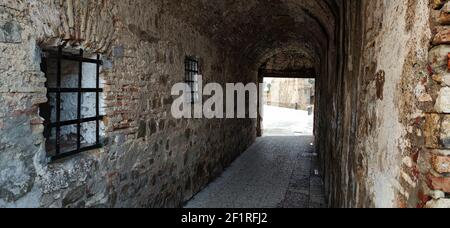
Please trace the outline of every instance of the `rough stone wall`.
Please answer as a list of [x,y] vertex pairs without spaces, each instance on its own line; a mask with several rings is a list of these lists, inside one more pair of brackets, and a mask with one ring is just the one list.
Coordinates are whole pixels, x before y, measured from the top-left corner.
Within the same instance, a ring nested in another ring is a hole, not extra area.
[[314,100],[313,100],[315,84],[313,79],[298,79],[268,78],[265,82],[266,84],[270,84],[270,91],[265,93],[266,99],[264,100],[265,104],[269,104],[273,106],[283,107],[288,108],[302,110],[306,110],[313,105]]
[[[331,102],[321,107],[320,119],[329,125],[321,132],[319,140],[320,151],[324,159],[325,179],[331,207],[419,207],[424,194],[421,187],[421,175],[419,171],[419,155],[423,147],[424,137],[425,108],[434,106],[435,95],[429,86],[428,53],[431,38],[430,25],[430,2],[426,0],[409,0],[401,1],[379,0],[378,1],[342,1],[341,30],[342,51],[340,54],[344,68],[338,75],[336,86],[327,86],[328,94],[322,91],[321,98],[337,95],[337,102]],[[325,110],[333,104],[337,106],[337,114]]]
[[449,177],[450,171],[450,106],[449,70],[450,68],[449,59],[450,55],[449,36],[450,31],[449,27],[450,23],[450,2],[446,0],[433,0],[432,5],[431,23],[432,29],[432,47],[429,53],[429,72],[425,86],[429,92],[431,97],[429,105],[422,108],[425,112],[425,116],[422,121],[424,134],[424,145],[419,154],[421,180],[420,199],[420,206],[432,208],[450,208],[450,201],[449,197],[450,189],[450,181]]
[[[359,141],[356,150],[361,150],[363,161],[367,160],[367,175],[366,188],[373,199],[364,201],[365,203],[377,207],[417,207],[417,188],[418,182],[416,162],[417,163],[416,155],[422,133],[416,127],[417,118],[421,116],[419,107],[429,101],[425,90],[421,90],[427,75],[427,53],[430,37],[429,14],[429,1],[423,0],[410,0],[406,1],[380,1],[376,3],[366,2],[366,15],[375,9],[374,21],[366,21],[366,28],[370,28],[373,32],[372,37],[367,37],[365,44],[367,52],[363,52],[363,63],[366,69],[362,85],[368,92],[368,97],[363,104],[368,109],[360,108],[367,117],[360,116],[357,136],[365,141]],[[373,48],[367,46],[373,44]]]
[[[446,0],[357,0],[315,1],[305,0],[229,2],[214,0],[152,1],[138,0],[105,1],[71,0],[3,0],[0,4],[0,138],[0,207],[178,207],[215,177],[254,140],[256,122],[249,120],[176,120],[171,118],[170,107],[173,97],[169,94],[172,85],[184,80],[184,59],[186,55],[199,57],[205,82],[258,82],[258,68],[279,53],[289,53],[297,62],[277,66],[286,69],[313,64],[317,72],[316,144],[322,160],[325,184],[331,207],[449,207],[449,132],[450,82],[448,74],[450,3]],[[51,164],[47,164],[42,121],[38,114],[38,105],[47,101],[44,76],[39,68],[41,49],[57,45],[82,48],[91,53],[101,53],[105,63],[101,71],[105,92],[105,147]]]
[[[107,1],[75,1],[41,0],[21,1],[5,0],[0,5],[0,108],[0,207],[177,207],[190,198],[218,174],[253,141],[255,136],[254,120],[175,120],[170,116],[170,107],[173,99],[170,95],[171,85],[184,81],[184,59],[186,55],[199,56],[205,81],[224,82],[245,81],[245,68],[228,56],[226,51],[194,27],[167,14],[168,9],[158,1],[135,0]],[[42,121],[38,114],[38,105],[46,101],[45,77],[39,68],[41,48],[60,44],[72,47],[80,47],[92,53],[102,53],[105,63],[100,76],[104,81],[106,113],[105,124],[105,145],[103,149],[85,153],[51,164],[47,163]]]

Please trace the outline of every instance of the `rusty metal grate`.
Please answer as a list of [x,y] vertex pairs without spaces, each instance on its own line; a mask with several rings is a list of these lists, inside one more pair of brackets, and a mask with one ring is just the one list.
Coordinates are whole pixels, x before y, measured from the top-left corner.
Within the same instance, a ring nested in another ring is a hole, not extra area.
[[198,78],[200,71],[199,66],[199,62],[196,58],[190,57],[186,57],[185,62],[185,83],[189,85],[190,95],[190,102],[193,103],[197,102],[199,94],[198,87]]
[[[43,105],[48,108],[41,107],[40,112],[45,121],[44,122],[45,127],[44,134],[49,146],[51,145],[52,151],[47,147],[48,156],[53,161],[72,156],[87,151],[103,147],[100,141],[100,121],[104,120],[100,113],[100,94],[103,90],[100,86],[100,68],[103,63],[100,59],[100,55],[95,59],[84,58],[83,50],[79,50],[79,53],[75,54],[68,52],[63,52],[62,47],[58,47],[57,50],[46,50],[43,52],[41,68],[49,80],[48,61],[56,61],[56,87],[48,88],[48,79],[46,85],[47,89],[47,94],[49,102]],[[62,80],[62,60],[74,62],[78,64],[78,82],[76,87],[72,88],[62,88],[61,82]],[[65,93],[77,93],[77,111],[75,119],[65,121],[61,121],[62,107],[60,96]],[[61,138],[61,128],[65,126],[76,126],[76,147],[74,146],[67,151],[63,151],[62,145],[64,144]],[[81,109],[82,103],[82,95],[85,93],[95,93],[95,116],[87,118],[82,118],[82,113]],[[95,80],[96,82],[95,88],[83,88],[83,63],[96,64]],[[88,123],[95,122],[95,144],[91,145],[82,145],[81,134],[81,127],[83,123]],[[50,104],[50,95],[56,96],[56,103]],[[56,120],[52,122],[52,105],[56,111],[55,118]],[[51,140],[53,130],[55,130],[55,141]]]

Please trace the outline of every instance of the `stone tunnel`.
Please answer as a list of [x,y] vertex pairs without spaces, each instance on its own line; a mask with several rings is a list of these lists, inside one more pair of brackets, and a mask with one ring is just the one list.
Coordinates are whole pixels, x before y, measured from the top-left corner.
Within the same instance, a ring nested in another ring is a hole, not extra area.
[[[317,87],[313,145],[317,158],[317,174],[323,187],[325,207],[423,208],[450,207],[450,77],[448,60],[450,51],[450,3],[446,0],[217,0],[65,0],[0,0],[0,207],[110,207],[168,208],[181,207],[223,174],[225,170],[260,138],[261,114],[256,118],[173,118],[171,108],[175,98],[171,93],[172,86],[186,80],[186,62],[195,58],[193,70],[202,75],[204,83],[260,83],[265,74],[305,77],[313,75]],[[56,159],[62,146],[73,146],[78,153]],[[294,138],[292,143],[280,139],[291,150],[300,150],[302,140]],[[55,113],[46,109],[52,101],[57,103]],[[63,140],[74,140],[74,145],[61,145]],[[90,143],[96,144],[81,151],[82,146]],[[57,124],[49,123],[52,114]],[[54,141],[59,148],[49,146]]]

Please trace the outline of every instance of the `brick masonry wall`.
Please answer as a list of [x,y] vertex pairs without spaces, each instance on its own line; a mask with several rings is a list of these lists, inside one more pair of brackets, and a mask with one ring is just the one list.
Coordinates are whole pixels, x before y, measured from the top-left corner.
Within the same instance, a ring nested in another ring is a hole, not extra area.
[[[373,0],[342,1],[343,15],[341,27],[343,31],[341,61],[340,65],[344,67],[336,82],[324,88],[331,91],[319,91],[319,97],[336,96],[336,102],[325,102],[318,107],[321,121],[328,124],[318,129],[320,133],[318,146],[324,159],[325,183],[331,206],[337,207],[422,207],[430,200],[425,185],[428,172],[424,172],[423,164],[430,166],[430,161],[424,158],[427,153],[424,149],[426,131],[425,126],[427,113],[434,109],[438,96],[436,87],[431,80],[428,57],[432,36],[430,18],[432,13],[430,1],[425,0],[391,1]],[[442,62],[447,61],[447,53],[442,53]],[[332,113],[331,109],[336,107],[337,113]]]
[[449,37],[450,31],[449,27],[450,23],[450,2],[446,0],[434,0],[432,3],[433,10],[431,19],[433,35],[432,42],[432,47],[429,53],[429,70],[430,81],[429,85],[433,100],[434,105],[430,107],[426,110],[426,116],[424,124],[425,145],[421,154],[421,172],[423,180],[423,194],[421,206],[432,208],[450,208],[450,200],[448,196],[450,192],[450,124],[450,108],[449,59],[450,48]]
[[[363,1],[349,6],[361,9],[365,19],[360,22],[361,29],[349,30],[349,39],[353,39],[350,48],[352,54],[345,64],[343,101],[342,112],[342,136],[342,150],[337,149],[332,156],[331,167],[331,200],[333,206],[358,207],[382,207],[421,208],[450,207],[448,198],[449,190],[449,133],[449,89],[447,84],[449,44],[447,40],[449,7],[449,1],[408,0],[410,1]],[[354,18],[349,17],[350,24],[356,23]],[[357,40],[363,37],[362,44]]]
[[[45,0],[20,1],[6,0],[0,4],[0,115],[0,207],[178,207],[201,189],[252,143],[255,137],[255,122],[251,120],[178,120],[171,118],[170,109],[173,98],[169,93],[173,84],[184,81],[184,57],[189,54],[201,58],[202,73],[206,81],[222,82],[253,81],[244,77],[250,74],[228,55],[227,51],[199,32],[196,28],[165,13],[160,2],[143,0],[123,1],[67,1]],[[56,163],[47,164],[44,144],[42,119],[38,116],[38,105],[46,101],[45,78],[39,67],[42,48],[61,44],[71,47],[80,47],[90,52],[102,53],[105,63],[101,73],[105,89],[106,117],[105,122],[106,132],[105,147],[100,150],[87,152]]]
[[[251,31],[264,33],[268,24],[257,21],[258,15],[267,15],[274,9],[264,8],[249,12],[256,15],[249,23],[255,30],[244,28],[248,12],[238,4],[230,12],[238,11],[219,33],[214,33],[221,14],[205,12],[198,14],[194,11],[198,6],[188,1],[167,1],[164,6],[160,1],[130,0],[112,1],[4,0],[0,5],[0,135],[0,207],[177,207],[190,198],[216,176],[255,139],[255,122],[248,120],[175,120],[170,116],[171,86],[184,80],[184,56],[193,54],[201,59],[204,80],[218,82],[257,81],[256,71],[242,65],[276,52],[276,46],[258,40]],[[341,24],[336,25],[327,12],[314,1],[295,1],[319,15],[330,40],[319,36],[316,67],[320,73],[317,112],[321,114],[316,122],[317,146],[321,155],[330,205],[345,207],[449,207],[449,127],[450,85],[448,71],[450,4],[447,0],[409,0],[401,1],[359,0],[349,1],[339,0]],[[101,52],[105,62],[100,76],[105,81],[106,129],[105,148],[51,164],[46,161],[42,120],[38,114],[38,105],[46,102],[45,78],[39,68],[41,49],[62,44],[69,47],[80,47],[91,53]],[[317,34],[318,24],[301,25],[305,35]],[[297,31],[296,27],[275,26],[267,35],[273,35],[285,30]],[[229,34],[230,28],[239,27],[234,34]],[[274,24],[284,25],[284,19]],[[257,7],[257,0],[250,4]],[[233,51],[226,46],[235,46]],[[292,46],[297,51],[301,46]],[[277,38],[270,36],[266,41]]]

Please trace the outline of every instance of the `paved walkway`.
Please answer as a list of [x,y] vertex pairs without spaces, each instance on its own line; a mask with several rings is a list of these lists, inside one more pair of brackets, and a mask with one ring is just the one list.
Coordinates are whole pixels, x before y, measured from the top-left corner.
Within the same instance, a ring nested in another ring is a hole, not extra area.
[[325,207],[325,202],[322,182],[320,177],[316,175],[316,157],[312,154],[314,150],[312,137],[297,137],[267,137],[259,138],[255,144],[231,165],[224,173],[224,174],[196,196],[185,206],[188,208],[309,208],[316,208]]
[[297,110],[278,107],[264,105],[264,109],[263,126],[263,131],[265,136],[309,136],[313,135],[314,121],[314,115],[308,115],[308,111]]

